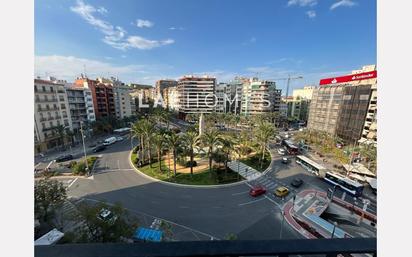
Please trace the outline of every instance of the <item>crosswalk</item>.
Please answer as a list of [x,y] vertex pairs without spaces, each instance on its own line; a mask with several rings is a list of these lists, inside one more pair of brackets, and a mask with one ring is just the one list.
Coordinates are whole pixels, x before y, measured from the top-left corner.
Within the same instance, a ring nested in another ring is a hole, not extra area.
[[251,167],[250,167],[243,163],[238,161],[232,161],[228,163],[228,167],[232,170],[239,173],[242,177],[249,181],[252,180],[259,178],[261,175],[262,177],[262,173],[258,171]]

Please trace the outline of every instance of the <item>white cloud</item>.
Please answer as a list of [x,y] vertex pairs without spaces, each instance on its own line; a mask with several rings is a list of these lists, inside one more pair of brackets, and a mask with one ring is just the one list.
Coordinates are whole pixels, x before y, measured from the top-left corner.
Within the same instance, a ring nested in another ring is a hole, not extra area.
[[314,6],[318,4],[317,0],[289,0],[287,5],[290,6],[297,5],[301,7],[310,6]]
[[51,76],[72,82],[86,70],[87,77],[94,79],[101,76],[105,77],[114,76],[126,83],[132,82],[135,83],[141,83],[150,85],[154,85],[156,80],[166,77],[176,77],[176,74],[167,74],[174,68],[169,65],[115,65],[108,62],[70,56],[51,55],[49,56],[35,56],[35,76],[43,77],[46,73]]
[[172,39],[161,40],[161,41],[145,39],[145,38],[135,35],[129,36],[126,38],[127,31],[119,26],[114,26],[111,24],[94,16],[94,14],[99,10],[90,5],[86,4],[81,0],[77,0],[76,5],[77,6],[71,7],[71,10],[79,15],[90,24],[104,34],[103,42],[117,49],[124,50],[131,48],[145,49],[150,49],[164,45],[170,44],[174,42]]
[[333,10],[339,7],[351,7],[357,4],[356,2],[349,0],[342,0],[337,2],[332,5],[331,4],[330,10]]
[[256,42],[256,38],[255,37],[251,37],[249,41],[251,43],[255,43]]
[[173,27],[173,26],[168,29],[170,30],[186,30],[182,27]]
[[316,16],[316,12],[314,10],[310,10],[306,12],[307,16],[312,19],[313,18],[317,17]]
[[103,15],[109,12],[108,11],[107,9],[103,7],[100,7],[97,9],[97,13],[98,12]]
[[136,21],[136,26],[140,28],[144,28],[145,27],[149,28],[154,26],[154,23],[148,20],[145,20],[139,19],[137,20]]

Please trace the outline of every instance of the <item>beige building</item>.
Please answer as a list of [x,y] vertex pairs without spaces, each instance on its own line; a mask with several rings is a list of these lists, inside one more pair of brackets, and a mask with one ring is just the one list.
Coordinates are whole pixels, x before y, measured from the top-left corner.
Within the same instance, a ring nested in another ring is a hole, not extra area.
[[64,85],[58,82],[54,82],[49,80],[34,79],[34,86],[35,105],[34,110],[34,131],[35,153],[43,152],[61,145],[63,142],[57,131],[57,127],[62,126],[66,129],[72,130],[72,124],[68,100],[66,91]]
[[306,122],[308,119],[308,115],[310,102],[312,98],[313,92],[316,87],[314,86],[306,86],[301,89],[297,89],[293,90],[293,95],[286,100],[288,107],[287,113],[287,117]]
[[170,87],[166,88],[163,90],[164,100],[165,106],[166,106],[168,110],[177,111],[179,111],[179,97],[178,90],[177,86],[173,87]]
[[121,119],[128,117],[130,117],[136,114],[136,108],[134,100],[132,96],[131,97],[132,90],[130,87],[120,82],[115,82],[113,86],[114,98],[116,114],[116,118]]
[[179,79],[177,89],[178,89],[179,103],[179,112],[181,117],[182,117],[189,113],[212,113],[215,109],[215,99],[214,95],[216,84],[216,78],[207,76],[199,77],[201,76],[184,76]]
[[165,89],[171,87],[176,87],[177,85],[177,81],[172,79],[162,79],[157,81],[156,80],[155,91],[157,97],[159,97],[161,95],[163,99],[163,101],[166,97],[167,96],[163,94],[164,90]]
[[368,138],[376,141],[376,65],[368,65],[359,70],[355,70],[349,75],[332,78],[322,79],[319,88],[314,90],[310,106],[308,124],[308,128],[314,130],[323,131],[343,139],[348,142],[354,142],[362,137],[364,141]]
[[276,83],[272,81],[261,81],[257,78],[250,78],[249,81],[244,83],[242,92],[241,113],[244,115],[251,115],[264,113],[271,112],[275,111],[276,106],[279,112],[280,104],[278,92],[276,88]]

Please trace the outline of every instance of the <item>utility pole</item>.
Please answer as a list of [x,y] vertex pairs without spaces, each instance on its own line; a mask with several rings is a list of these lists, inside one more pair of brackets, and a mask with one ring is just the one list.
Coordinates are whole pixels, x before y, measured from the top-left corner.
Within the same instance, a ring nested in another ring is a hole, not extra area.
[[81,120],[80,124],[80,128],[82,140],[84,153],[85,160],[86,170],[88,174],[89,172],[89,168],[87,160],[86,150],[84,141],[84,137],[85,137],[83,133],[83,129],[82,125],[83,123]]

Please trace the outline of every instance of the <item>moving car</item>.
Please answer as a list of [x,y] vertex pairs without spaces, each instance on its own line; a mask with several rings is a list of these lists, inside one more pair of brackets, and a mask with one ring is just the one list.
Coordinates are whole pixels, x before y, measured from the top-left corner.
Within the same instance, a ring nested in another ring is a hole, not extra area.
[[257,197],[258,196],[266,193],[266,189],[261,186],[256,186],[252,188],[251,187],[249,194],[254,197]]
[[116,137],[116,141],[123,141],[124,139],[125,138],[118,136],[120,137]]
[[294,179],[291,183],[292,186],[296,188],[300,187],[303,183],[303,180],[299,179]]
[[116,137],[112,137],[105,139],[103,143],[103,145],[107,146],[115,143],[116,141]]
[[116,221],[117,220],[117,216],[112,213],[111,211],[104,208],[103,207],[97,217],[102,220],[107,221],[112,223]]
[[286,151],[284,149],[280,148],[279,147],[278,152],[280,155],[285,155]]
[[280,197],[284,197],[284,196],[288,195],[289,192],[288,188],[284,187],[285,186],[281,186],[277,188],[276,189],[274,193],[276,196]]
[[290,162],[288,158],[284,157],[282,159],[282,163],[287,164]]
[[94,153],[102,151],[106,149],[106,146],[104,145],[100,145],[96,146],[93,150]]
[[74,157],[70,154],[68,155],[61,156],[56,159],[56,162],[62,162],[70,160],[74,159],[72,158]]

